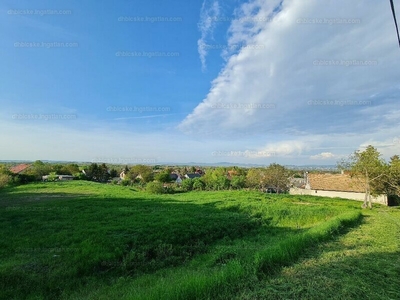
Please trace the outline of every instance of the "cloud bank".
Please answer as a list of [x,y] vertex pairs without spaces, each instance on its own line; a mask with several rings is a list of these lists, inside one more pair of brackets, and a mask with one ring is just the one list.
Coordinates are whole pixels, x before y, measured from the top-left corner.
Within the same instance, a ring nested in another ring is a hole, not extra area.
[[[238,138],[250,136],[260,136],[260,143],[266,144],[259,150],[272,151],[286,155],[293,153],[303,153],[318,147],[322,144],[339,149],[341,145],[351,146],[358,140],[357,147],[370,140],[392,140],[400,130],[397,99],[400,95],[400,87],[398,83],[400,56],[390,10],[387,4],[371,0],[365,1],[341,1],[329,2],[313,0],[305,2],[301,0],[271,1],[254,0],[244,4],[235,11],[236,17],[230,24],[228,43],[235,51],[223,53],[228,56],[226,64],[212,84],[209,93],[181,123],[178,127],[185,133],[205,136]],[[314,153],[311,159],[329,159],[335,157],[334,150]],[[349,137],[355,135],[362,137],[345,144]],[[337,143],[333,145],[329,140],[334,136]],[[393,151],[399,150],[393,145]],[[204,28],[212,28],[211,24]]]

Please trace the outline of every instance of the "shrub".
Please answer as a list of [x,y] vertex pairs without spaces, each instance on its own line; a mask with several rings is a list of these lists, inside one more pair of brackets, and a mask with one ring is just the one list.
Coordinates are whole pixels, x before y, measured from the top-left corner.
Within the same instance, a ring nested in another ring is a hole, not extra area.
[[246,177],[244,176],[233,176],[231,181],[230,183],[232,188],[237,189],[241,189],[245,187],[246,181]]
[[14,182],[18,184],[24,184],[36,181],[36,179],[35,175],[23,174],[16,174],[14,177]]
[[51,172],[48,176],[47,179],[48,177],[48,181],[55,181],[59,178],[58,177],[55,172]]
[[193,178],[193,182],[192,189],[195,190],[204,190],[205,188],[205,184],[202,180],[201,178],[195,178],[194,180]]
[[82,172],[78,172],[73,175],[74,176],[74,180],[85,180],[87,179],[85,174]]
[[121,181],[121,185],[124,186],[132,185],[131,184],[131,182],[132,181],[128,180],[125,179]]
[[193,188],[194,181],[191,179],[185,179],[184,181],[183,179],[181,186],[182,184],[182,189],[185,191],[191,191]]
[[161,194],[165,192],[164,189],[163,184],[159,182],[151,182],[146,185],[146,191],[152,194]]
[[6,187],[11,181],[11,176],[4,174],[0,174],[0,188]]

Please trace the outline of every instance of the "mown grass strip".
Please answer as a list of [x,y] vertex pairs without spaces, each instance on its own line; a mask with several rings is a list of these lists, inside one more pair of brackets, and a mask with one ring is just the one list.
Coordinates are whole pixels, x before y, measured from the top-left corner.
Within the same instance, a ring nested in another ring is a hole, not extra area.
[[253,278],[254,274],[261,275],[268,275],[274,273],[282,267],[293,263],[299,258],[305,248],[317,243],[330,239],[344,230],[360,222],[362,216],[361,212],[353,212],[343,214],[310,229],[304,233],[289,237],[283,240],[275,246],[269,247],[256,253],[253,265],[247,267],[237,260],[229,261],[222,269],[214,270],[201,270],[193,272],[174,273],[173,277],[165,277],[158,281],[155,286],[130,290],[130,293],[123,298],[128,299],[211,299],[222,294],[229,294],[235,286],[249,278]]
[[317,243],[331,239],[335,235],[359,222],[362,218],[361,212],[348,212],[340,215],[332,219],[314,227],[301,234],[289,237],[274,246],[267,248],[257,253],[254,260],[256,274],[259,276],[263,274],[270,275],[275,273],[280,270],[280,268],[291,264],[299,258],[305,247],[307,247]]

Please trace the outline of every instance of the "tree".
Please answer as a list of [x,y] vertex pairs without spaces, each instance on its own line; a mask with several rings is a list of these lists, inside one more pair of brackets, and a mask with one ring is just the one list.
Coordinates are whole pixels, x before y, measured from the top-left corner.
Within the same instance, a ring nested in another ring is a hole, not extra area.
[[85,171],[87,179],[90,180],[97,181],[97,177],[99,165],[98,167],[97,163],[92,163],[91,165],[87,167],[86,171]]
[[110,175],[108,172],[108,168],[106,164],[104,163],[100,164],[102,165],[97,165],[97,163],[92,163],[88,168],[86,172],[86,175],[89,180],[91,180],[99,182],[105,182],[109,179]]
[[240,168],[236,166],[235,166],[230,170],[229,171],[232,176],[246,176],[247,172],[245,168]]
[[183,180],[181,185],[183,190],[185,191],[189,191],[193,190],[193,185],[194,183],[193,179],[185,179]]
[[246,178],[246,186],[250,188],[255,188],[259,189],[260,188],[264,188],[265,186],[264,177],[265,179],[265,170],[257,168],[251,168],[248,172]]
[[394,155],[396,156],[391,157],[389,164],[387,167],[387,174],[385,180],[385,182],[388,188],[389,192],[389,194],[393,194],[399,196],[400,198],[400,158],[398,155]]
[[36,160],[32,165],[32,167],[30,171],[35,177],[37,180],[41,180],[42,178],[42,176],[49,174],[51,171],[51,166],[48,164],[46,164],[39,160]]
[[243,175],[239,175],[241,176],[233,176],[230,183],[232,188],[235,189],[241,189],[245,187],[246,181],[246,177]]
[[116,169],[114,168],[113,167],[110,171],[110,177],[113,178],[118,177],[118,173]]
[[5,187],[12,181],[12,177],[11,176],[6,174],[1,174],[0,172],[0,189]]
[[157,174],[156,173],[155,179],[160,182],[162,183],[166,183],[171,182],[171,178],[170,173],[168,170],[166,170],[161,172]]
[[276,191],[278,193],[282,191],[286,191],[289,185],[289,172],[284,166],[274,163],[272,164],[271,164],[265,169],[263,181],[264,181],[266,186],[271,187],[273,187]]
[[110,176],[107,165],[104,163],[103,163],[99,166],[98,173],[98,177],[100,182],[107,182],[107,181],[110,177]]
[[205,185],[204,181],[200,178],[194,178],[193,181],[192,189],[195,190],[204,190],[206,185]]
[[59,164],[55,164],[51,166],[51,171],[50,173],[60,174],[67,175],[72,175],[68,172],[70,171],[65,171],[65,165]]
[[68,164],[66,167],[66,171],[67,169],[69,173],[70,174],[72,175],[80,172],[79,168],[80,167],[76,164],[70,163],[72,164]]
[[217,177],[215,181],[214,182],[215,186],[213,187],[218,190],[224,190],[229,189],[230,185],[230,181],[225,175]]
[[132,167],[131,168],[127,174],[128,178],[132,181],[135,181],[139,175],[139,178],[142,183],[145,183],[153,181],[154,177],[153,171],[151,167],[150,166],[142,165],[136,165]]
[[372,208],[371,194],[378,194],[382,192],[382,186],[381,182],[384,177],[385,173],[385,162],[380,158],[381,154],[373,146],[369,145],[364,151],[356,151],[347,159],[349,160],[344,160],[338,164],[339,169],[349,169],[351,176],[357,178],[362,184],[365,191],[365,197],[361,208],[365,208],[367,207]]
[[220,167],[218,167],[212,170],[210,168],[203,177],[203,181],[204,181],[207,187],[207,189],[214,190],[228,189],[230,185],[230,181],[227,177],[227,172],[226,168]]
[[12,175],[12,173],[5,165],[1,164],[0,165],[0,174],[11,175]]

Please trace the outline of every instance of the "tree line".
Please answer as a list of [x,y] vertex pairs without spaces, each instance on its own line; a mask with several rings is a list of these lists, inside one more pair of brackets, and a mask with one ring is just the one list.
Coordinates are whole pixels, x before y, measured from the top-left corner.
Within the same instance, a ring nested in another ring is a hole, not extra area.
[[399,155],[392,156],[388,162],[383,159],[381,153],[376,148],[369,144],[364,151],[358,150],[351,154],[348,158],[344,159],[338,163],[338,169],[349,171],[351,177],[356,178],[365,191],[365,197],[362,207],[365,208],[367,207],[372,208],[372,201],[371,196],[375,195],[384,194],[392,196],[400,197],[400,159]]
[[[107,182],[111,179],[119,176],[119,172],[123,171],[125,175],[122,185],[137,185],[142,188],[146,188],[151,192],[167,192],[176,189],[185,191],[200,190],[215,190],[238,189],[246,188],[264,190],[269,189],[278,193],[286,192],[290,186],[290,177],[302,177],[302,174],[297,171],[290,170],[281,165],[274,163],[262,168],[216,167],[209,167],[199,171],[195,166],[187,167],[170,167],[142,165],[126,166],[121,170],[121,166],[108,166],[104,163],[100,164],[95,163],[85,166],[80,166],[76,164],[52,164],[35,161],[27,171],[22,174],[14,174],[4,165],[0,165],[0,188],[8,185],[21,184],[33,181],[42,180],[42,176],[50,174],[50,180],[55,174],[72,175],[76,179],[87,180],[99,182]],[[347,171],[351,177],[356,178],[365,190],[365,196],[363,207],[372,207],[371,196],[380,194],[393,195],[400,198],[400,159],[399,155],[392,156],[389,161],[385,161],[379,151],[369,144],[363,151],[359,150],[355,151],[347,158],[340,161],[337,166],[339,170]],[[176,173],[182,176],[188,173],[194,173],[200,171],[201,177],[185,180],[183,176],[180,185],[174,184],[171,173]]]
[[[265,168],[251,168],[251,169],[236,167],[210,167],[200,170],[194,166],[188,167],[172,167],[140,165],[126,166],[122,169],[117,170],[117,167],[110,167],[103,163],[99,164],[95,163],[85,166],[80,166],[76,164],[55,164],[45,163],[39,160],[34,162],[28,170],[22,174],[14,174],[4,165],[0,166],[0,187],[9,184],[18,184],[42,180],[43,176],[47,175],[47,180],[52,181],[57,180],[57,174],[70,175],[74,176],[74,179],[95,181],[98,182],[107,182],[119,176],[122,170],[125,175],[121,183],[123,185],[136,185],[144,188],[149,184],[154,189],[161,191],[160,186],[164,192],[179,188],[184,191],[199,190],[218,190],[250,188],[263,190],[269,187],[278,193],[288,191],[290,171],[284,167],[278,164],[272,164]],[[197,178],[185,179],[184,174],[200,172],[202,176]],[[179,174],[182,179],[182,183],[178,185],[170,175],[174,173]]]

